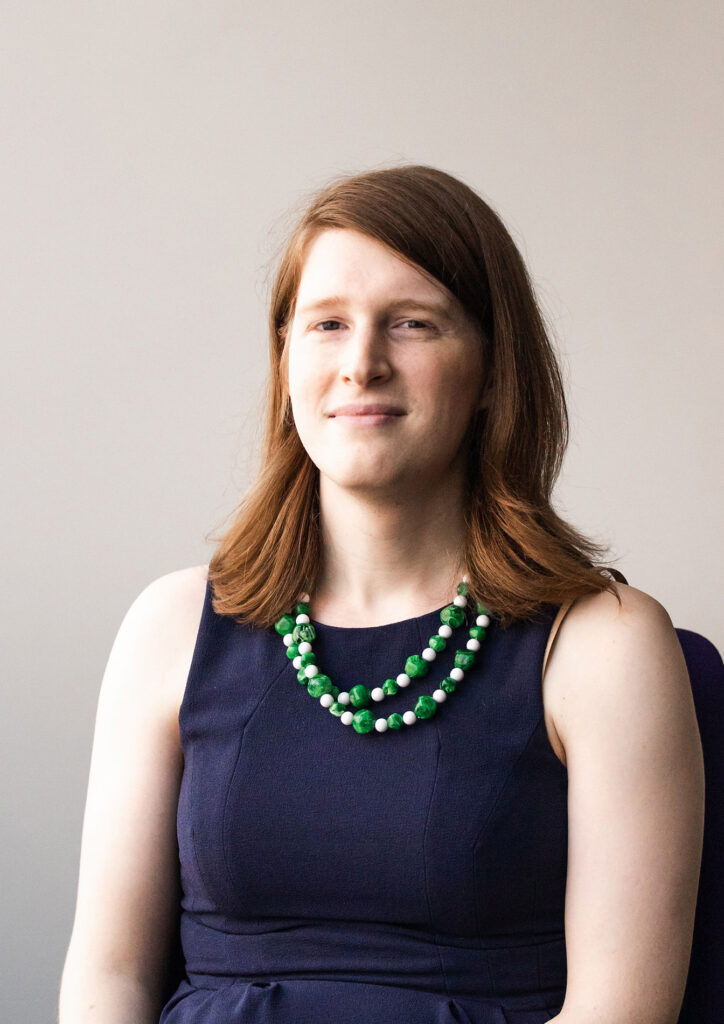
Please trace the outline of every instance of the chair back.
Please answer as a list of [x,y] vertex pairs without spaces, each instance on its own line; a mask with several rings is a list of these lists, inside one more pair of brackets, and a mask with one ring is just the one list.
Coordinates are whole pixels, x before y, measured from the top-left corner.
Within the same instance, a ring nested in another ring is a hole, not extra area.
[[702,859],[689,972],[678,1024],[720,1024],[724,1019],[724,663],[715,646],[708,640],[695,632],[676,628],[689,673],[702,744],[705,775],[705,814]]

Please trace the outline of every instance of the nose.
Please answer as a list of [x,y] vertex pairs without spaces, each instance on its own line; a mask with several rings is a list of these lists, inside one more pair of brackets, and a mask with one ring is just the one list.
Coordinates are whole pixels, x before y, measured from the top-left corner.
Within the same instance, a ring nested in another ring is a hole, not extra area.
[[372,381],[386,380],[392,372],[389,355],[388,343],[383,330],[372,323],[357,325],[349,331],[341,359],[340,372],[342,379],[364,387]]

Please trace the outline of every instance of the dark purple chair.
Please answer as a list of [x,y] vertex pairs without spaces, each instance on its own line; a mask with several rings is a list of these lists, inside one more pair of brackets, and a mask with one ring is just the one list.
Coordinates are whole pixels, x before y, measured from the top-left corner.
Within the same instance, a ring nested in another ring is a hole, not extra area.
[[702,743],[705,774],[705,817],[702,860],[690,966],[679,1024],[720,1024],[724,1019],[724,695],[724,664],[715,646],[703,636],[685,629],[676,629],[688,668]]
[[[685,629],[676,629],[689,673],[702,743],[706,779],[705,796],[705,822],[702,859],[691,959],[684,998],[678,1024],[722,1024],[724,1020],[724,664],[715,646],[703,636]],[[184,975],[184,961],[177,928],[168,965],[164,988],[164,1001],[169,998]]]

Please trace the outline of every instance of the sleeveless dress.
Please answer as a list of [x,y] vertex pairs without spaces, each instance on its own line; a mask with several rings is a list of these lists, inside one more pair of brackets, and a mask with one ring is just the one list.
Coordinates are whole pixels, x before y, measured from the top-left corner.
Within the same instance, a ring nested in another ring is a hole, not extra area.
[[[561,1011],[566,985],[564,906],[567,860],[567,772],[550,745],[544,723],[541,680],[543,656],[556,607],[502,629],[493,619],[472,669],[432,717],[396,731],[359,735],[311,697],[300,682],[279,634],[214,613],[209,583],[179,719],[184,761],[177,816],[181,887],[180,934],[186,974],[162,1010],[159,1024],[543,1024]],[[406,658],[423,650],[440,624],[439,609],[420,616],[375,627],[334,627],[313,620],[318,665],[341,690],[361,681],[373,688],[403,670]],[[378,705],[380,716],[412,709],[418,694],[431,693],[452,667],[455,648],[464,647],[473,607],[425,675]]]

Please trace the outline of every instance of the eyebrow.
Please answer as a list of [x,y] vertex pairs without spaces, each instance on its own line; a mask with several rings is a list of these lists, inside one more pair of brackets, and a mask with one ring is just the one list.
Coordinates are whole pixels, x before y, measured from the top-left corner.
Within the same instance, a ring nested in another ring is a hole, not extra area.
[[[403,308],[414,308],[428,311],[438,316],[449,317],[453,316],[452,304],[446,301],[434,302],[412,298],[403,298],[391,302],[388,307],[391,311],[399,310]],[[309,303],[297,310],[300,315],[306,315],[312,312],[332,306],[347,306],[347,300],[342,296],[333,295]]]

